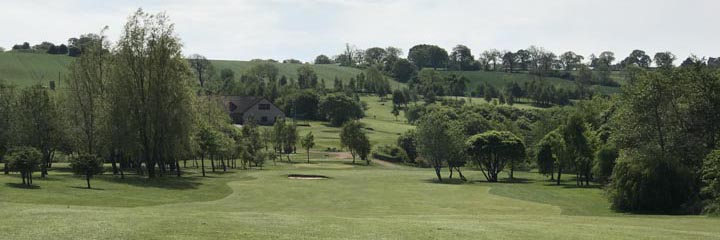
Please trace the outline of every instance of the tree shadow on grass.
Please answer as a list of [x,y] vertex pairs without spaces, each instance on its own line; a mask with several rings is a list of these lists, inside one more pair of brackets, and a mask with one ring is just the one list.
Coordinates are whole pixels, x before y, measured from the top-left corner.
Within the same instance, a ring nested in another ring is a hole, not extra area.
[[440,181],[436,178],[431,178],[433,179],[428,179],[424,180],[424,182],[429,183],[439,184],[452,185],[460,185],[468,183],[470,183],[471,182],[460,180],[462,179],[456,178],[451,179],[447,178],[443,178],[442,182]]
[[511,179],[509,178],[505,178],[499,179],[498,183],[515,184],[527,184],[535,182],[530,179],[526,178],[521,178],[515,177]]
[[107,175],[102,176],[97,176],[95,179],[99,181],[103,181],[112,183],[132,185],[132,186],[148,188],[175,189],[179,190],[192,189],[196,189],[204,183],[200,182],[201,178],[218,178],[214,176],[203,177],[199,176],[183,177],[169,176],[159,177],[152,179],[143,176],[133,175],[125,175],[124,179],[117,176]]
[[25,189],[40,189],[40,186],[36,185],[27,185],[19,183],[6,183],[6,186],[14,188]]
[[[371,165],[367,165],[364,160],[362,162],[358,161],[356,163],[348,162],[343,162],[341,163],[345,165],[358,166],[373,166]],[[341,159],[344,160],[348,160],[346,159]]]
[[92,190],[103,191],[106,189],[98,188],[91,188],[89,189],[86,187],[72,186],[71,188],[86,190]]
[[556,182],[549,182],[545,184],[543,184],[544,186],[553,187],[561,187],[567,189],[602,189],[602,185],[596,184],[592,184],[588,186],[582,185],[584,186],[579,186],[574,183],[575,182],[571,183],[561,181],[561,185],[557,185]]

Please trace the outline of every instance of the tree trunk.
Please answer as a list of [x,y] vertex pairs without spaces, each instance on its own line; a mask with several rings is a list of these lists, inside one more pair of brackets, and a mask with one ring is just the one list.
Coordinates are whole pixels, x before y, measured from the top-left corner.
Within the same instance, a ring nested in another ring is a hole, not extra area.
[[556,185],[560,185],[561,178],[562,172],[562,167],[560,166],[559,165],[558,170]]
[[201,157],[201,162],[202,176],[205,177],[206,175],[205,171],[204,158],[204,154],[205,156],[204,152]]
[[456,171],[457,171],[459,175],[461,180],[463,181],[467,181],[467,180],[462,173],[460,169],[460,167],[456,167]]
[[86,175],[87,187],[89,189],[91,189],[90,180],[90,175]]
[[110,157],[111,158],[111,162],[113,171],[113,175],[117,175],[118,173],[117,165],[116,163],[117,155],[114,153],[112,153]]
[[307,163],[310,163],[310,161],[309,148],[307,151]]
[[435,168],[434,166],[436,174],[439,182],[442,182],[441,171],[441,167],[437,166]]
[[510,175],[510,179],[513,180],[514,180],[514,169],[515,165],[513,160],[511,163]]

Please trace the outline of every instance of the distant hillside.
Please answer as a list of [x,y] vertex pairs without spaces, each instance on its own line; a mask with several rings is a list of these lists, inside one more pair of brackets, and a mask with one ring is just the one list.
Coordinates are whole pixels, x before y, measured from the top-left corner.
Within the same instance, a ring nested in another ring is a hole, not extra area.
[[51,80],[57,80],[59,73],[63,75],[67,73],[67,67],[73,58],[61,55],[23,53],[11,52],[0,53],[0,81],[2,81],[20,86],[26,86],[38,83],[45,85]]
[[[296,78],[297,74],[297,69],[303,66],[311,66],[317,74],[319,79],[324,79],[326,83],[326,87],[332,88],[336,76],[345,83],[363,71],[361,69],[346,67],[342,67],[337,65],[331,64],[315,65],[283,63],[270,62],[271,63],[278,67],[280,76],[284,75],[289,78]],[[246,71],[254,66],[268,62],[262,61],[244,61],[222,60],[212,60],[214,67],[219,71],[220,69],[227,68],[231,69],[237,73],[241,73]],[[403,86],[405,85],[390,79],[391,87],[396,88],[399,86]]]
[[[47,85],[49,81],[58,79],[58,74],[63,75],[67,73],[67,67],[72,60],[69,56],[11,52],[0,53],[0,80],[20,86],[26,86],[38,83]],[[467,89],[474,90],[476,86],[486,82],[499,88],[510,82],[514,81],[520,84],[536,79],[538,77],[525,73],[514,73],[479,71],[439,71],[443,75],[455,74],[467,77],[471,81]],[[333,81],[336,76],[346,83],[363,70],[335,65],[308,65],[314,69],[320,79],[325,79],[327,87],[333,87]],[[232,69],[238,76],[253,66],[266,62],[250,61],[211,60],[217,72],[224,68]],[[302,64],[273,63],[280,71],[280,76],[284,75],[290,78],[296,78],[297,70]],[[542,80],[553,84],[557,87],[568,88],[574,88],[574,82],[558,78],[551,78],[547,77]],[[592,86],[601,93],[616,93],[620,91],[618,87]],[[394,88],[406,85],[392,80],[390,85]],[[612,78],[619,78],[619,73],[614,73]],[[59,84],[63,83],[65,76],[61,76]]]
[[[67,56],[57,55],[26,53],[10,52],[0,53],[0,80],[20,86],[28,86],[39,82],[46,86],[49,81],[58,79],[58,74],[64,75],[68,73],[67,67],[73,58]],[[333,81],[336,76],[343,81],[347,83],[351,77],[358,75],[362,70],[354,68],[342,67],[335,65],[308,65],[314,69],[320,79],[325,79],[327,87],[333,87]],[[248,61],[211,60],[216,70],[219,71],[225,68],[231,69],[239,75],[254,66],[266,62]],[[273,63],[280,71],[280,76],[284,75],[290,78],[296,78],[298,68],[305,65],[301,64],[293,64]],[[396,87],[402,84],[391,80],[391,86]]]
[[[468,90],[472,91],[479,85],[487,83],[498,88],[504,87],[508,83],[515,81],[522,86],[523,83],[531,81],[534,79],[541,79],[537,76],[526,73],[514,73],[485,71],[441,71],[441,74],[446,75],[455,74],[459,76],[465,76],[470,80],[470,84],[468,86]],[[557,88],[574,89],[575,87],[575,82],[555,77],[544,77],[540,80],[552,84]],[[619,87],[611,87],[595,85],[592,89],[605,94],[609,94],[618,93],[620,89]]]

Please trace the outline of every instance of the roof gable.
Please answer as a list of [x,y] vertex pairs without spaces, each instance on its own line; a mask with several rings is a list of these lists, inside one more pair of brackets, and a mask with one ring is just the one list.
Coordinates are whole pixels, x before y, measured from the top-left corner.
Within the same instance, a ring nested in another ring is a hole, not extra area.
[[241,113],[245,112],[263,100],[265,99],[261,97],[232,96],[223,96],[223,105],[225,106],[226,110],[232,113]]

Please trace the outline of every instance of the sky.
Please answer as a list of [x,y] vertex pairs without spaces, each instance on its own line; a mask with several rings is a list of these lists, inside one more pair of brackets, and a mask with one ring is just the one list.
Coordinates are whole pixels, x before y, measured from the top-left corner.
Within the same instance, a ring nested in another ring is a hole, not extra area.
[[33,44],[48,41],[58,44],[85,33],[97,33],[105,26],[109,26],[107,34],[111,41],[117,39],[128,16],[140,7],[150,13],[165,12],[171,19],[184,46],[183,54],[200,54],[212,59],[247,60],[258,58],[283,60],[290,58],[311,61],[320,54],[331,56],[341,53],[346,42],[361,49],[392,46],[407,50],[417,44],[435,44],[449,51],[457,44],[469,46],[475,56],[486,49],[517,50],[534,44],[559,54],[569,50],[585,56],[607,50],[615,52],[618,59],[622,59],[634,49],[644,49],[650,56],[659,51],[672,51],[680,60],[693,53],[699,56],[720,56],[720,33],[717,29],[719,0],[491,0],[247,0],[127,0],[123,1],[107,0],[0,0],[0,46],[9,49],[15,44],[25,42]]

